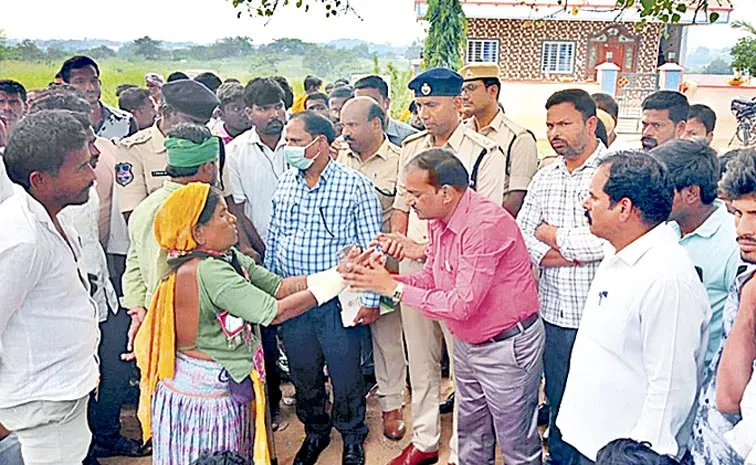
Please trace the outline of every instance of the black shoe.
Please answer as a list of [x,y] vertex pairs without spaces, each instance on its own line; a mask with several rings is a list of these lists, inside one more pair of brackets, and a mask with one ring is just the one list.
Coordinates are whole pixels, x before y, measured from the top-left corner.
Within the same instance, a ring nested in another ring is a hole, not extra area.
[[307,436],[295,457],[293,465],[315,465],[320,454],[327,448],[330,443],[330,437],[316,438],[311,436]]
[[365,465],[365,456],[363,444],[345,444],[343,450],[342,461],[342,465]]
[[445,401],[441,402],[439,406],[439,410],[441,414],[448,414],[453,412],[455,399],[455,392],[452,392]]
[[364,376],[365,396],[366,397],[375,389],[377,389],[377,381],[374,375],[370,375],[368,376]]
[[543,403],[538,406],[537,415],[537,426],[542,427],[549,425],[550,411],[550,407],[548,403]]
[[144,446],[137,441],[127,438],[123,436],[119,436],[117,440],[109,447],[105,447],[95,444],[92,449],[91,454],[92,458],[103,458],[119,456],[130,457],[142,457],[151,455],[152,451],[151,442]]

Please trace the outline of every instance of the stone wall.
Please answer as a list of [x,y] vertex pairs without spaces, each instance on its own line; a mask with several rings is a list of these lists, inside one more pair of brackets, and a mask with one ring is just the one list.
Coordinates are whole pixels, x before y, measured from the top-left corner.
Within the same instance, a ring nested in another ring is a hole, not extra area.
[[[502,80],[543,80],[547,78],[541,73],[541,54],[544,41],[572,41],[576,43],[574,73],[570,75],[551,76],[550,80],[571,81],[584,81],[593,79],[593,70],[587,70],[588,37],[618,23],[604,21],[549,20],[480,19],[468,18],[468,37],[472,39],[500,39],[500,65],[502,69]],[[641,36],[638,52],[638,68],[635,72],[644,73],[655,73],[657,66],[659,45],[663,28],[662,24],[649,24],[636,31],[633,23],[619,23],[627,28],[632,33]]]

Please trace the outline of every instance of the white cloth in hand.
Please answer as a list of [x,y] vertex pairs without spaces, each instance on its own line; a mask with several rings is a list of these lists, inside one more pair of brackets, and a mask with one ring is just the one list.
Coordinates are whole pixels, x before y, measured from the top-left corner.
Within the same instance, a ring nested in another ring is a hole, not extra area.
[[746,387],[740,405],[742,418],[731,431],[724,433],[724,437],[733,449],[742,457],[746,459],[746,464],[756,464],[756,428],[756,376],[753,374]]
[[337,270],[337,266],[332,268],[318,273],[308,275],[306,279],[308,291],[310,291],[316,299],[319,306],[335,298],[347,285]]

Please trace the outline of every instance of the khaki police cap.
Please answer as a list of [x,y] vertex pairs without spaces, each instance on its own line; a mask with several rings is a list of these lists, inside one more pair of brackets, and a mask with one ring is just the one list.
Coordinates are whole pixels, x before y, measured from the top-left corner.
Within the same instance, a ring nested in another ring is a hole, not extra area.
[[471,63],[462,68],[459,73],[465,81],[492,78],[499,78],[501,71],[499,65],[495,63]]

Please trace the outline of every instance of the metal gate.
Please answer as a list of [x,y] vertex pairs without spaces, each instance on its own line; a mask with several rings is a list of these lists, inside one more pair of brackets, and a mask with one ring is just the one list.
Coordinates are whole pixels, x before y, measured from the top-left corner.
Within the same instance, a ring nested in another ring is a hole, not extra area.
[[642,128],[641,121],[642,114],[641,105],[644,99],[649,95],[659,89],[659,77],[658,73],[618,73],[616,87],[616,98],[619,108],[619,114],[616,132],[635,134],[640,133]]

